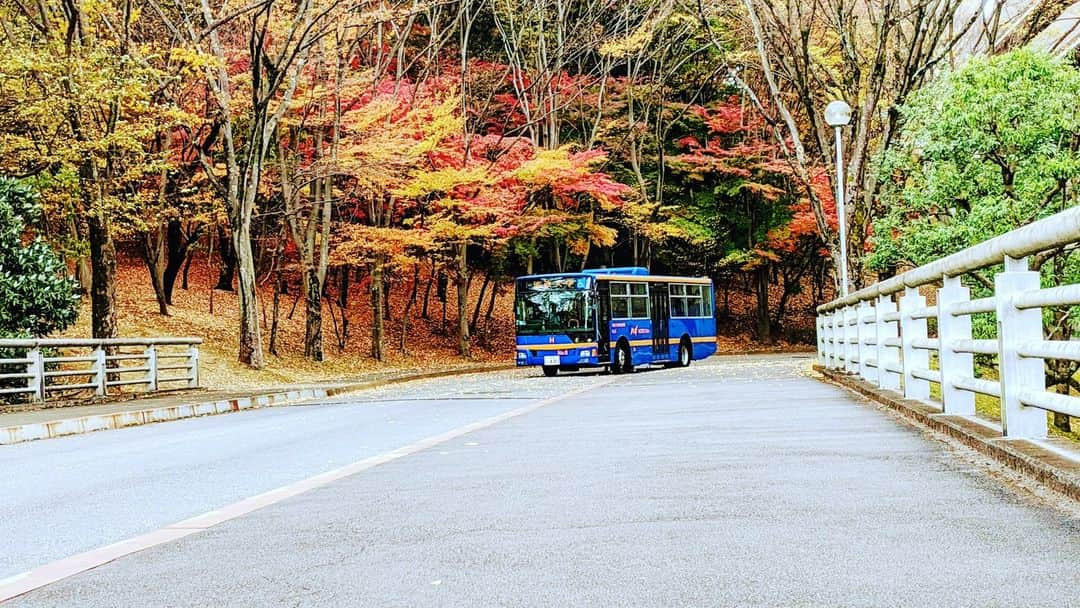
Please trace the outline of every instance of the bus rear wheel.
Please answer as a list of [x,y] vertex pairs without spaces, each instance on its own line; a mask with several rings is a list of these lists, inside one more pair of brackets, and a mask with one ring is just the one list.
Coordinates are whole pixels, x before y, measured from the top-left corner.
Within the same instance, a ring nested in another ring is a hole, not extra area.
[[543,366],[542,368],[543,372],[546,377],[553,377],[557,375],[558,371],[558,366]]
[[633,366],[631,354],[629,347],[626,343],[620,343],[616,348],[614,355],[614,359],[611,365],[611,372],[615,374],[628,373],[633,372]]
[[692,349],[688,341],[684,340],[680,344],[678,356],[678,365],[681,367],[688,367],[691,363],[693,358],[692,355]]

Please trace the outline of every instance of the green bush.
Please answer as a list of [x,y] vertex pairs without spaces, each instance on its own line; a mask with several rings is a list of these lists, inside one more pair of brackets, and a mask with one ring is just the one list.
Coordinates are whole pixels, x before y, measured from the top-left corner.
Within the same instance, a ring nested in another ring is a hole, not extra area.
[[[999,56],[973,59],[957,71],[944,73],[913,96],[901,110],[904,123],[898,139],[878,161],[882,214],[874,223],[873,251],[868,260],[870,267],[885,272],[930,262],[1078,204],[1080,173],[1080,69],[1043,53],[1023,49]],[[1080,283],[1080,256],[1065,253],[1053,256],[1041,269],[1044,286]],[[1071,309],[1063,322],[1047,310],[1047,322],[1055,339],[1068,339],[1074,330],[1080,330],[1080,314]],[[983,270],[981,282],[965,276],[975,298],[991,294],[985,281],[1001,270],[1000,266]],[[974,334],[982,339],[995,335],[995,322],[991,315],[973,316]]]
[[943,74],[917,93],[901,111],[905,123],[899,137],[879,161],[883,215],[874,223],[874,248],[868,263],[878,271],[908,264],[921,265],[1077,204],[1077,180],[1080,176],[1080,70],[1042,53],[1023,49],[992,58],[976,58],[957,71]]
[[28,186],[14,179],[0,177],[0,337],[41,337],[69,326],[76,320],[78,301],[77,283],[67,275],[67,268],[53,249],[39,237],[28,234],[28,226],[40,219],[42,213],[36,193]]

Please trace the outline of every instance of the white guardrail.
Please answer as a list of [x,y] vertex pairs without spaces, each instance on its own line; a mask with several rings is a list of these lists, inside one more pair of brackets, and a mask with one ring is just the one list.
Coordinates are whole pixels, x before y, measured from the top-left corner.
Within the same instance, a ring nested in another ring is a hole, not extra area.
[[[946,414],[974,416],[976,393],[1000,398],[1003,434],[1015,438],[1044,438],[1047,433],[1047,411],[1080,417],[1080,398],[1046,391],[1044,359],[1080,361],[1080,342],[1044,340],[1042,307],[1080,305],[1080,285],[1072,284],[1042,289],[1038,272],[1029,270],[1027,256],[1080,244],[1080,207],[1075,207],[957,253],[870,286],[817,308],[818,360],[827,368],[855,374],[885,390],[901,392],[905,397],[934,403]],[[1004,270],[993,277],[993,296],[973,300],[960,278],[963,274],[1004,263]],[[972,339],[971,314],[995,314],[997,339]],[[998,381],[975,377],[973,354],[995,355],[998,365]],[[918,288],[937,284],[935,305],[929,306]],[[931,400],[930,383],[940,383],[940,402]],[[937,337],[929,337],[927,319],[936,319]],[[931,369],[930,352],[937,352],[937,369]]]
[[0,395],[28,395],[32,401],[45,401],[51,394],[67,391],[93,391],[96,396],[107,396],[112,388],[141,386],[146,393],[171,388],[199,388],[199,345],[203,343],[201,338],[149,338],[145,339],[1,339],[0,357],[10,356],[11,351],[25,354],[16,358],[0,358]]

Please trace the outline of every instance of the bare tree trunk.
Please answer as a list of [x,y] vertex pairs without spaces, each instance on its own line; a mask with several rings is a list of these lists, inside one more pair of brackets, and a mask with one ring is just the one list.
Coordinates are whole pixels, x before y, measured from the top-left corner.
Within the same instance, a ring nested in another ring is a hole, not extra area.
[[274,293],[272,309],[272,319],[269,343],[269,352],[278,357],[277,343],[280,315],[280,298],[283,288],[283,272],[280,270],[275,270],[275,276]]
[[591,240],[586,242],[586,248],[581,260],[581,263],[579,269],[580,271],[584,271],[588,267],[588,263],[589,257],[592,247],[591,248],[592,243]]
[[392,282],[390,276],[391,273],[383,271],[383,299],[384,315],[385,321],[389,322],[393,320],[391,304],[391,296]]
[[221,260],[221,264],[218,281],[214,289],[224,291],[233,291],[233,283],[236,272],[237,262],[236,247],[233,239],[230,239],[223,226],[218,225],[219,245],[219,252]]
[[201,234],[202,227],[195,228],[191,235],[184,234],[181,220],[173,218],[168,221],[166,233],[166,262],[163,275],[164,289],[167,303],[171,305],[176,279],[184,265],[190,261],[189,251],[191,246],[198,240]]
[[421,314],[421,317],[425,319],[430,319],[429,310],[429,304],[431,291],[436,277],[436,265],[433,258],[431,261],[431,273],[426,283]]
[[410,296],[403,312],[400,346],[400,350],[403,354],[407,354],[407,341],[409,321],[410,314],[418,298],[420,277],[420,263],[415,263]]
[[449,278],[445,272],[440,272],[438,276],[438,283],[437,294],[442,306],[442,327],[445,332],[447,317],[447,307]]
[[182,273],[182,289],[186,291],[189,289],[189,274],[193,258],[193,254],[189,252],[186,256]]
[[347,313],[348,308],[351,274],[351,268],[347,266],[341,268],[341,273],[339,283],[338,303],[341,313],[341,335],[339,341],[339,352],[344,352],[347,344],[349,325],[349,319]]
[[1056,20],[1060,18],[1065,11],[1075,4],[1071,0],[1031,0],[1030,4],[1031,8],[1020,22],[1015,24],[1009,32],[999,41],[991,40],[990,43],[994,54],[1001,54],[1020,47],[1029,43],[1052,24]]
[[305,278],[304,282],[306,310],[305,321],[305,345],[304,356],[315,361],[324,361],[324,356],[322,322],[322,283],[319,279],[317,269],[309,267],[305,270]]
[[496,300],[499,290],[499,286],[497,282],[491,291],[491,293],[488,305],[485,316],[486,321],[489,322],[491,321]]
[[372,320],[371,354],[372,358],[378,361],[383,361],[383,338],[384,322],[383,295],[384,287],[382,261],[377,259],[373,267],[370,285]]
[[755,317],[758,337],[760,341],[771,344],[773,340],[772,336],[769,309],[768,295],[769,295],[769,275],[767,267],[760,267],[754,271],[755,288],[756,298],[756,312]]
[[159,314],[168,316],[168,307],[169,299],[166,292],[163,280],[165,251],[165,239],[164,228],[160,225],[146,231],[142,237],[142,256],[147,266],[155,296],[159,309]]
[[259,320],[257,289],[257,280],[251,246],[250,227],[246,221],[233,226],[233,245],[235,249],[238,280],[238,289],[240,308],[240,330],[239,361],[257,369],[262,369],[265,364]]
[[469,276],[467,264],[467,242],[463,241],[458,246],[456,281],[457,293],[458,335],[458,350],[460,355],[464,357],[471,357],[469,325],[468,320],[468,280]]
[[91,256],[91,263],[93,274],[91,294],[92,312],[92,337],[97,338],[114,338],[118,335],[115,302],[116,272],[116,253],[108,219],[102,217],[97,213],[91,213],[88,218]]
[[[92,283],[92,271],[89,258],[84,255],[77,257],[74,261],[74,274],[82,292],[88,294],[90,291]],[[78,242],[86,242],[88,239],[85,218],[81,218],[77,222],[74,213],[68,217],[69,231],[72,239]]]
[[490,283],[490,273],[485,275],[472,316],[470,324],[470,331],[475,332],[486,293]]

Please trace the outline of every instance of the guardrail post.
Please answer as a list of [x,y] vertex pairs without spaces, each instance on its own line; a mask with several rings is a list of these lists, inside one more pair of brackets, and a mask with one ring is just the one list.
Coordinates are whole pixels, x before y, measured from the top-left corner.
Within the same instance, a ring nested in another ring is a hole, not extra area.
[[200,379],[199,378],[199,349],[197,344],[190,344],[188,351],[189,373],[188,388],[199,388]]
[[825,363],[825,340],[826,340],[823,317],[819,312],[816,317],[817,356],[817,361],[824,366]]
[[1020,438],[1039,438],[1047,436],[1047,413],[1040,409],[1023,405],[1019,397],[1023,391],[1045,391],[1045,376],[1043,359],[1019,357],[1019,348],[1024,342],[1042,340],[1042,311],[1038,308],[1022,310],[1014,306],[1013,297],[1027,291],[1040,289],[1040,276],[1038,272],[1028,270],[1027,258],[1015,259],[1005,256],[1005,271],[995,276],[995,290],[997,302],[997,327],[998,331],[1002,429],[1006,436]]
[[45,398],[45,373],[44,358],[40,348],[35,347],[27,352],[27,374],[32,374],[32,377],[28,379],[28,388],[32,389],[32,400],[36,402],[42,402]]
[[146,347],[146,365],[148,369],[147,374],[147,390],[155,393],[158,389],[158,370],[157,347],[152,344]]
[[842,345],[839,341],[843,334],[840,333],[839,320],[842,316],[839,310],[833,309],[829,314],[827,324],[828,322],[830,341],[830,349],[828,367],[835,370],[841,368]]
[[957,340],[969,340],[972,336],[970,315],[953,316],[950,309],[953,304],[970,300],[969,288],[963,286],[959,277],[945,276],[943,283],[943,287],[937,290],[939,353],[939,358],[941,377],[941,390],[944,413],[958,415],[975,415],[975,393],[954,387],[954,378],[974,377],[973,355],[969,353],[959,353],[953,350],[953,346]]
[[824,366],[828,368],[832,367],[833,352],[832,335],[832,312],[819,316],[820,321],[822,338],[822,350],[821,361]]
[[927,319],[916,319],[911,316],[911,311],[925,307],[925,298],[919,294],[917,288],[905,287],[904,295],[900,299],[899,305],[900,313],[900,333],[902,349],[902,357],[904,396],[911,399],[925,400],[929,399],[930,393],[929,382],[911,375],[911,370],[918,368],[925,369],[929,367],[929,353],[924,350],[912,348],[912,341],[927,338]]
[[853,374],[857,374],[859,370],[858,355],[858,311],[856,307],[852,306],[845,306],[843,316],[845,345],[845,361],[844,368],[847,373]]
[[877,338],[876,329],[876,324],[874,320],[867,321],[863,319],[868,316],[876,316],[874,309],[870,302],[865,300],[860,302],[856,310],[857,320],[857,346],[859,361],[858,367],[860,376],[867,381],[877,383],[877,368],[869,365],[868,360],[876,358],[875,347],[867,343],[872,337],[876,343]]
[[103,345],[99,344],[93,349],[94,363],[94,375],[95,393],[98,397],[107,395],[107,354]]
[[884,316],[897,311],[896,303],[891,295],[880,295],[875,308],[877,345],[876,349],[878,366],[877,373],[878,386],[882,389],[895,390],[900,389],[900,375],[892,371],[889,371],[889,367],[899,363],[898,349],[885,345],[886,340],[898,337],[898,323],[894,321],[885,321]]
[[842,307],[834,310],[834,343],[836,346],[836,362],[835,369],[840,370],[844,370],[848,354],[847,345],[846,309]]

